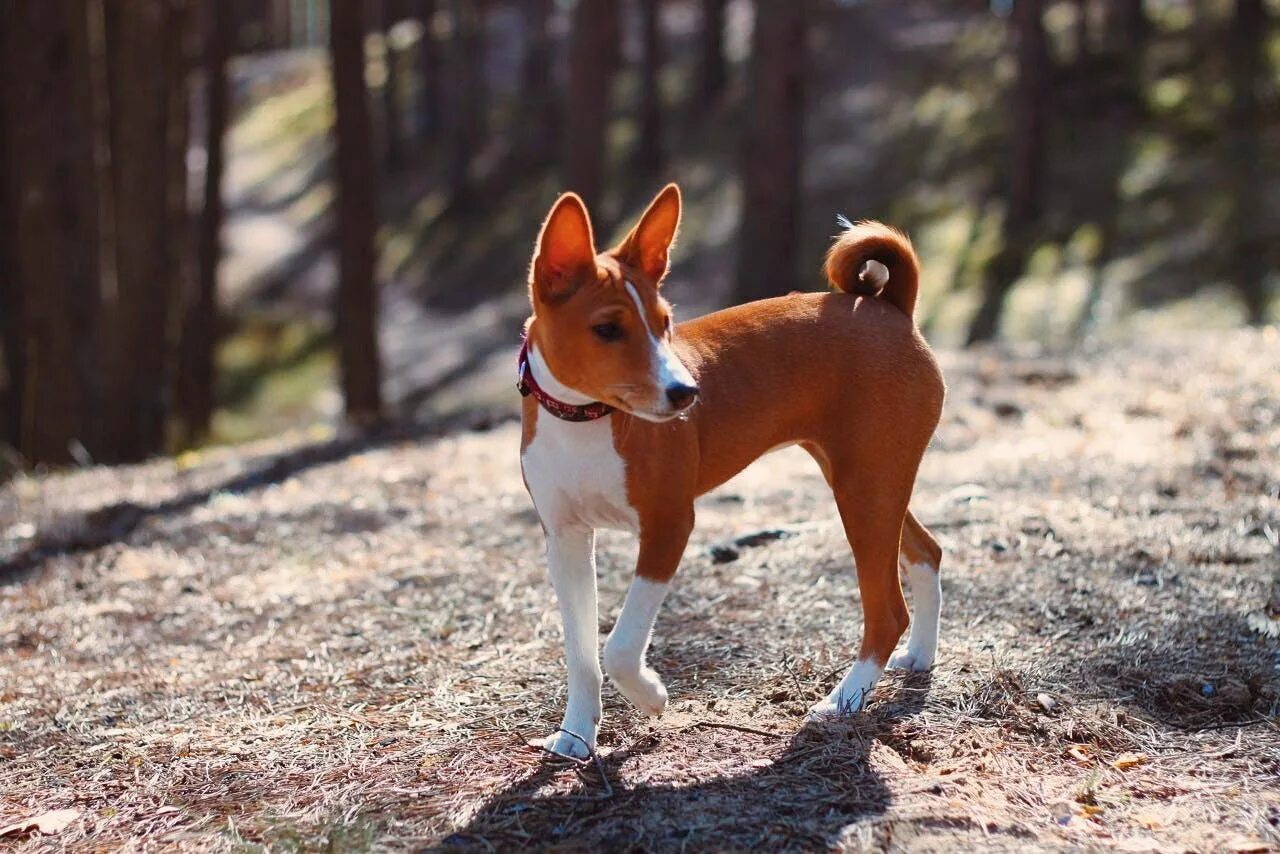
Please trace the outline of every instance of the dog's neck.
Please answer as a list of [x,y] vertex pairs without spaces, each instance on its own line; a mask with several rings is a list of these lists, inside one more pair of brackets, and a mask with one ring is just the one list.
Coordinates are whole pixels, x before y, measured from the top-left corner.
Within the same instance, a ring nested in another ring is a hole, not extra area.
[[576,391],[560,382],[554,375],[535,345],[531,343],[528,352],[528,369],[536,382],[548,395],[564,403],[576,406],[584,406],[596,401],[592,398]]

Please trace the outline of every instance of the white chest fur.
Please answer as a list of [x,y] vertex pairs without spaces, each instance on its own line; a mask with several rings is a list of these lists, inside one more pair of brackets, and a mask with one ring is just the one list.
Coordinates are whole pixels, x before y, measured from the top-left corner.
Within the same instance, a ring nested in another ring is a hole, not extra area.
[[627,499],[624,461],[614,447],[610,417],[584,422],[566,422],[540,410],[533,440],[524,451],[521,458],[524,475],[539,516],[550,530],[571,524],[636,532],[637,515]]
[[[522,469],[539,516],[548,530],[574,525],[636,532],[638,528],[637,515],[627,499],[624,461],[614,447],[611,416],[585,422],[567,422],[539,409],[534,439],[522,453]],[[592,399],[560,383],[549,369],[536,347],[530,347],[529,369],[540,386],[557,399],[575,405],[589,403]]]

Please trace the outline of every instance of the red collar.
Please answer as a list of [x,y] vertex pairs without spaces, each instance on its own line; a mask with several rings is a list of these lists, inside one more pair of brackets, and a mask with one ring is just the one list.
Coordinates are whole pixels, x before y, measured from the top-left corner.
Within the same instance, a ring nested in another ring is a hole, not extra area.
[[613,406],[598,401],[583,405],[572,405],[554,398],[538,385],[530,369],[529,360],[529,343],[526,337],[523,343],[518,358],[518,378],[516,386],[522,396],[532,395],[544,409],[556,417],[569,422],[583,422],[599,419],[613,412]]

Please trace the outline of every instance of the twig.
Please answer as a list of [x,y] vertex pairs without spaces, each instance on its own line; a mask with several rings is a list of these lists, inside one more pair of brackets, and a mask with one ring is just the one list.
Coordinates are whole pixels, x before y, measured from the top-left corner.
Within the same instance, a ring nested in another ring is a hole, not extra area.
[[775,738],[783,738],[782,734],[778,733],[735,724],[699,720],[680,729],[685,730],[701,727],[715,728],[733,730]]
[[593,800],[607,800],[613,797],[614,792],[603,763],[596,750],[579,734],[561,727],[557,730],[578,740],[587,749],[590,762],[556,753],[543,743],[542,747],[545,751],[555,756],[566,759],[583,768],[592,762],[597,770],[605,789],[604,794],[589,799]]

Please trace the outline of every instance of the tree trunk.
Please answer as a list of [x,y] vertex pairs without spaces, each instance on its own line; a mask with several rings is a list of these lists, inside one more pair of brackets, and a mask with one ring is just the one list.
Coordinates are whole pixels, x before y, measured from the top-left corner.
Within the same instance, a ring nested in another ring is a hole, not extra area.
[[376,187],[367,93],[365,83],[364,24],[359,0],[330,0],[331,63],[336,109],[337,221],[339,261],[339,280],[334,303],[335,327],[341,385],[348,419],[361,423],[374,422],[382,417],[381,369],[378,345],[379,299],[375,280],[377,215],[376,210]]
[[488,113],[485,49],[485,24],[487,0],[452,0],[454,32],[451,42],[451,70],[453,99],[450,110],[451,117],[452,145],[449,158],[448,183],[455,203],[464,203],[469,193],[470,167],[475,156],[485,143]]
[[16,448],[20,439],[22,384],[25,374],[22,339],[23,319],[22,293],[16,254],[15,234],[17,227],[15,212],[18,200],[11,190],[9,172],[13,158],[9,142],[9,113],[13,106],[14,90],[19,82],[14,61],[17,57],[7,33],[16,25],[16,21],[6,18],[0,21],[0,444]]
[[405,17],[403,0],[383,0],[382,7],[383,16],[382,27],[386,73],[382,95],[384,127],[385,164],[389,172],[400,172],[405,165],[401,108],[401,87],[398,54],[393,47],[391,32],[395,24]]
[[441,71],[442,65],[440,47],[435,28],[437,0],[418,0],[418,14],[423,26],[423,31],[418,50],[418,72],[420,79],[420,87],[418,93],[418,128],[423,141],[431,143],[439,140],[443,126],[443,100],[441,82]]
[[1025,268],[1040,216],[1045,155],[1045,124],[1044,95],[1048,61],[1046,42],[1042,19],[1043,0],[1019,0],[1014,6],[1014,22],[1018,35],[1018,73],[1013,96],[1013,119],[1010,137],[1012,164],[1008,198],[1002,225],[1004,245],[986,272],[983,300],[969,327],[967,339],[969,345],[994,339],[998,331],[1008,293]]
[[564,171],[566,186],[580,195],[593,215],[598,216],[603,193],[611,87],[618,48],[619,33],[617,4],[612,0],[579,0],[573,11],[568,60],[569,64],[568,97],[564,108],[566,145]]
[[751,95],[743,161],[743,206],[736,296],[739,303],[785,293],[795,289],[800,219],[806,51],[806,19],[804,2],[780,2],[757,0],[753,47]]
[[663,49],[661,27],[661,0],[639,0],[641,17],[642,49],[640,72],[640,97],[638,141],[634,159],[634,165],[637,176],[646,181],[659,174],[665,163],[665,154],[663,146],[663,113],[661,101],[660,75],[663,58]]
[[167,243],[162,242],[170,222],[170,75],[175,73],[167,47],[176,36],[167,0],[133,0],[128,3],[105,3],[108,87],[110,95],[110,140],[114,202],[116,285],[105,293],[103,312],[105,343],[105,388],[104,433],[98,457],[106,461],[136,461],[163,450],[165,439],[168,320],[177,290]]
[[550,23],[553,0],[522,0],[524,15],[524,30],[526,39],[521,71],[521,110],[523,114],[523,148],[522,163],[534,168],[554,160],[559,131],[559,113],[553,78],[553,44]]
[[15,404],[0,427],[29,463],[66,463],[77,457],[76,446],[87,441],[91,403],[86,374],[93,365],[92,334],[86,323],[96,306],[97,236],[87,76],[87,18],[83,2],[13,4],[7,7],[0,35],[0,113],[4,134],[3,185],[3,281],[0,286],[5,363],[10,375],[8,398]]
[[1146,16],[1143,0],[1114,0],[1114,6],[1108,4],[1117,19],[1115,29],[1122,38],[1120,49],[1124,51],[1141,48],[1150,32],[1150,23]]
[[215,405],[215,357],[220,326],[217,302],[218,272],[222,254],[221,234],[224,217],[222,186],[225,167],[225,138],[229,113],[229,91],[227,75],[232,23],[228,5],[220,0],[205,0],[205,39],[203,55],[206,115],[205,132],[206,167],[203,184],[202,209],[198,225],[196,288],[185,307],[177,370],[175,410],[181,425],[183,443],[194,443],[208,436]]
[[1074,40],[1075,58],[1077,64],[1083,63],[1088,57],[1090,45],[1090,0],[1075,0]]
[[1268,305],[1266,281],[1268,269],[1267,249],[1269,241],[1265,228],[1265,208],[1262,195],[1266,180],[1261,167],[1261,139],[1263,131],[1258,93],[1266,67],[1264,48],[1268,30],[1267,12],[1263,0],[1236,0],[1235,14],[1230,33],[1231,42],[1230,55],[1233,95],[1228,143],[1230,147],[1231,182],[1233,186],[1229,233],[1232,239],[1228,266],[1229,274],[1244,302],[1249,323],[1259,325],[1265,324]]
[[724,47],[725,16],[726,0],[701,0],[702,19],[699,35],[698,96],[700,106],[711,107],[721,99],[727,80],[727,66]]
[[271,24],[271,41],[274,48],[281,49],[288,49],[292,44],[292,27],[291,0],[271,0],[270,18]]
[[[197,436],[184,420],[181,396],[185,381],[184,350],[190,307],[195,300],[198,286],[198,275],[194,265],[195,227],[188,185],[187,153],[190,147],[190,79],[194,58],[190,40],[196,29],[191,26],[191,14],[196,5],[182,0],[167,0],[166,79],[168,91],[168,124],[165,168],[167,181],[166,194],[168,209],[161,240],[166,252],[166,266],[172,292],[165,364],[170,393],[166,402],[167,427],[166,446],[191,444]],[[201,322],[212,322],[212,315],[206,315]]]

